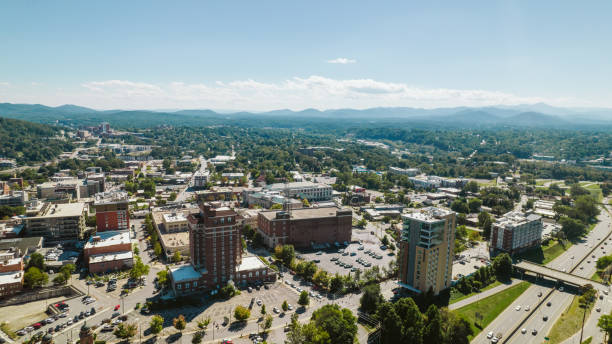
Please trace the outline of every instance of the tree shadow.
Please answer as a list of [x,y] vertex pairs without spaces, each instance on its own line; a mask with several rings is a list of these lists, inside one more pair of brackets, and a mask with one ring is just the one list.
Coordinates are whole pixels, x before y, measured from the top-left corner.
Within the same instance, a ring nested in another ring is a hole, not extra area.
[[232,323],[231,323],[227,330],[234,332],[243,330],[247,326],[247,322],[245,321],[236,321]]
[[173,334],[170,336],[166,338],[166,342],[169,343],[173,343],[177,341],[182,337],[182,333],[180,332]]

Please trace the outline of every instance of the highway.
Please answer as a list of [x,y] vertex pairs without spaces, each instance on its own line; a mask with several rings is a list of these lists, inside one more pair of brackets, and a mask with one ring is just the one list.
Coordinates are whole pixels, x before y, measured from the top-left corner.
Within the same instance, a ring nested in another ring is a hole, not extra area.
[[[488,332],[503,333],[501,343],[535,343],[539,344],[545,341],[544,338],[557,319],[565,310],[571,302],[574,295],[565,290],[562,292],[558,290],[553,290],[554,285],[532,285],[477,336],[473,339],[471,343],[490,343],[490,339],[485,338]],[[606,254],[610,254],[612,250],[612,240],[607,240],[607,246],[602,241],[611,231],[610,225],[611,221],[610,216],[607,211],[603,210],[598,218],[599,222],[591,232],[585,237],[583,241],[574,245],[546,266],[559,270],[570,272],[573,268],[577,267],[573,273],[579,276],[588,278],[596,272],[595,263],[598,258]],[[520,326],[528,331],[523,335],[519,330],[511,336],[509,332],[527,317],[527,320]],[[582,258],[586,256],[594,247],[598,247],[593,253],[596,258],[588,257],[581,263]],[[538,302],[542,298],[546,298],[546,302],[537,310],[533,311]],[[603,301],[598,300],[595,308],[600,307],[608,301],[605,297]],[[537,330],[537,335],[532,335],[533,328]],[[520,311],[515,310],[517,305],[521,305]],[[548,316],[548,321],[543,321],[544,315]],[[530,306],[530,311],[525,311],[526,306]],[[547,302],[551,302],[551,306],[546,306]],[[604,313],[593,312],[592,315]],[[547,297],[547,294],[552,291],[551,295]],[[589,335],[596,335],[596,333],[589,333]],[[538,297],[540,291],[542,296]]]

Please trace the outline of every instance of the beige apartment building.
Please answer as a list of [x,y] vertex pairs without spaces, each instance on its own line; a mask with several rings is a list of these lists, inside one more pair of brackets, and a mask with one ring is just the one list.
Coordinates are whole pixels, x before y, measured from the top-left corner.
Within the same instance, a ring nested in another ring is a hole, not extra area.
[[428,207],[402,216],[403,222],[403,228],[401,232],[399,266],[400,264],[399,279],[399,285],[414,292],[426,292],[431,289],[436,294],[451,286],[452,274],[452,266],[454,254],[454,245],[456,222],[456,213],[445,209],[434,207]]

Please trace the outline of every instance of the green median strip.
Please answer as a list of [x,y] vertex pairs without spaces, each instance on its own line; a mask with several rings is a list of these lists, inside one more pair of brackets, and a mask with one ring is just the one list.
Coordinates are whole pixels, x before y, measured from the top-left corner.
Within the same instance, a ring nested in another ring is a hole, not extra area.
[[474,334],[470,339],[474,337],[479,333],[499,315],[503,311],[510,305],[531,285],[529,282],[523,282],[492,295],[460,308],[454,311],[458,315],[462,317],[469,322]]
[[[583,315],[584,309],[579,306],[579,296],[574,296],[573,300],[569,307],[564,312],[559,319],[555,322],[548,335],[550,344],[561,343],[576,333],[581,329]],[[592,308],[592,305],[586,312],[585,322],[587,320]]]

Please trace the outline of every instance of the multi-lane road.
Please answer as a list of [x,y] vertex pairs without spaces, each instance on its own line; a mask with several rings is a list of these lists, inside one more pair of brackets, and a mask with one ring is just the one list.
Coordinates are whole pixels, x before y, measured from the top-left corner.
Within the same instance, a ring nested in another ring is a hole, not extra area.
[[[562,291],[555,289],[554,283],[532,285],[478,335],[473,339],[472,343],[491,343],[485,336],[490,332],[503,334],[501,343],[543,343],[552,326],[571,302],[575,294],[571,294],[571,288],[566,288]],[[562,271],[565,270],[582,277],[590,278],[596,272],[595,263],[598,257],[612,253],[612,240],[605,240],[611,230],[611,218],[607,211],[603,210],[598,218],[599,222],[591,232],[586,236],[582,242],[575,244],[546,266]],[[594,308],[602,307],[601,312],[592,311],[591,318],[595,318],[612,308],[607,296],[602,301],[598,299]],[[521,323],[519,330],[514,333],[509,333]],[[590,333],[587,335],[596,337],[599,333]],[[521,306],[520,311],[515,310],[517,305]],[[522,328],[526,330],[526,334],[520,333]],[[529,306],[530,311],[525,311],[526,306]],[[541,300],[543,305],[537,307]],[[534,329],[538,332],[532,335]],[[549,301],[551,306],[546,306]],[[543,320],[546,315],[548,320]],[[539,292],[543,296],[538,296]]]

